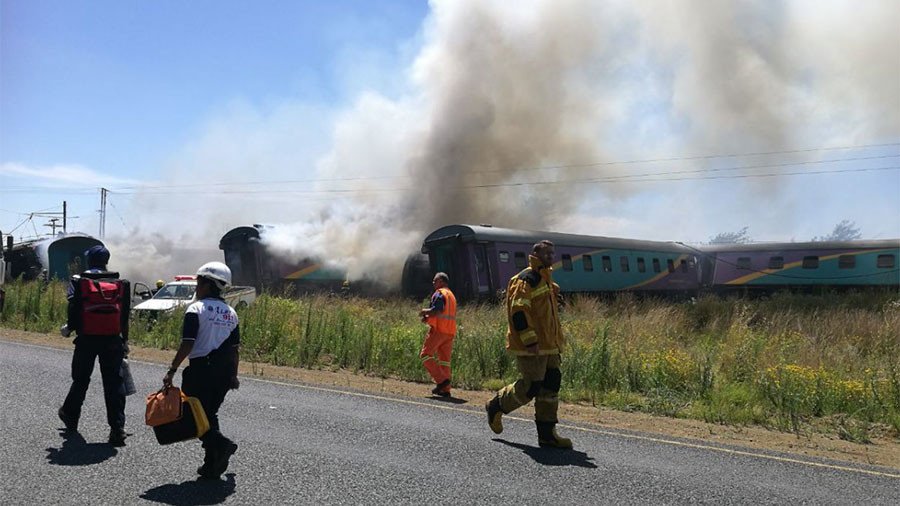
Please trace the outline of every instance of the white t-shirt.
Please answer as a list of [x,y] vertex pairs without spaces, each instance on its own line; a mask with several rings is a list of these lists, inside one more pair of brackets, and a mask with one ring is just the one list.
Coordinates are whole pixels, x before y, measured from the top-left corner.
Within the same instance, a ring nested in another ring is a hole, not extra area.
[[[188,357],[190,359],[202,357],[219,348],[223,342],[227,340],[238,325],[238,318],[235,310],[222,300],[214,298],[207,298],[190,304],[186,310],[186,314],[196,314],[199,321],[198,329],[192,350]],[[190,341],[189,337],[183,335],[183,341]]]

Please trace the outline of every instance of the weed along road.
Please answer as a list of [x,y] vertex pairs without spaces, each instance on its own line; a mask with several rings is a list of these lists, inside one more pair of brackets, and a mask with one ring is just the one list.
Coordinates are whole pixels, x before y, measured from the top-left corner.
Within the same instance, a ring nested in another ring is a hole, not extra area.
[[139,394],[129,397],[126,429],[131,434],[124,449],[108,446],[99,372],[96,368],[80,424],[80,437],[63,433],[56,412],[68,386],[71,352],[0,340],[2,363],[1,500],[2,504],[130,504],[149,502],[169,504],[411,504],[517,504],[680,503],[692,502],[735,503],[897,504],[900,493],[900,470],[860,466],[738,449],[563,423],[559,429],[575,441],[576,451],[538,449],[533,422],[508,416],[502,436],[489,431],[481,405],[455,404],[424,398],[394,398],[334,389],[242,378],[241,389],[230,393],[220,413],[222,429],[240,445],[224,478],[216,482],[194,480],[202,454],[197,441],[159,447],[150,429],[143,425],[144,396],[159,387],[165,366],[131,363]]

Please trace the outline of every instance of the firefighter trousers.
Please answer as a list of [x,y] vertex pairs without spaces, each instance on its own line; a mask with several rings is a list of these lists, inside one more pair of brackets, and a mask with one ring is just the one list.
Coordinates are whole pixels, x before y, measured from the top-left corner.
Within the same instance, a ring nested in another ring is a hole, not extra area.
[[501,410],[505,413],[509,413],[535,399],[535,420],[539,422],[558,423],[558,394],[561,384],[560,355],[555,355],[540,355],[516,356],[516,362],[521,378],[500,390],[497,395],[500,401]]
[[454,336],[447,334],[436,332],[434,328],[430,327],[422,348],[420,355],[424,367],[429,373],[436,384],[440,384],[445,381],[451,379],[451,358]]

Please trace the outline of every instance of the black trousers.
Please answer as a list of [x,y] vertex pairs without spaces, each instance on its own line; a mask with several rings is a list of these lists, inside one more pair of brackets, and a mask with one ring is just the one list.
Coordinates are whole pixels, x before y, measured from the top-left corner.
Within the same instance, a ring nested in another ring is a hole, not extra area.
[[72,384],[63,405],[63,411],[76,419],[80,418],[82,407],[89,385],[95,362],[99,358],[108,423],[112,429],[123,429],[125,422],[125,406],[126,398],[124,381],[122,375],[122,362],[124,358],[124,343],[121,337],[115,336],[94,337],[90,336],[80,336],[75,339],[75,348],[72,360]]
[[209,450],[223,447],[232,441],[221,433],[219,427],[218,412],[230,387],[230,382],[234,367],[225,362],[225,357],[218,359],[204,357],[196,359],[191,359],[189,365],[182,373],[182,390],[187,396],[195,397],[200,401],[209,422],[210,430],[199,439],[203,442],[203,447]]

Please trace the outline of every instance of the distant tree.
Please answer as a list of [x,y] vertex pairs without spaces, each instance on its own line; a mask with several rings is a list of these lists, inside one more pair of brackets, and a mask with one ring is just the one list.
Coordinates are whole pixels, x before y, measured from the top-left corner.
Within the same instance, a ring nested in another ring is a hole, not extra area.
[[751,239],[748,234],[749,227],[747,226],[735,232],[728,232],[720,233],[715,236],[710,238],[709,244],[743,244],[750,243]]
[[859,240],[862,236],[861,231],[852,220],[843,220],[835,226],[831,234],[824,236],[811,238],[813,242],[832,241],[846,241]]

